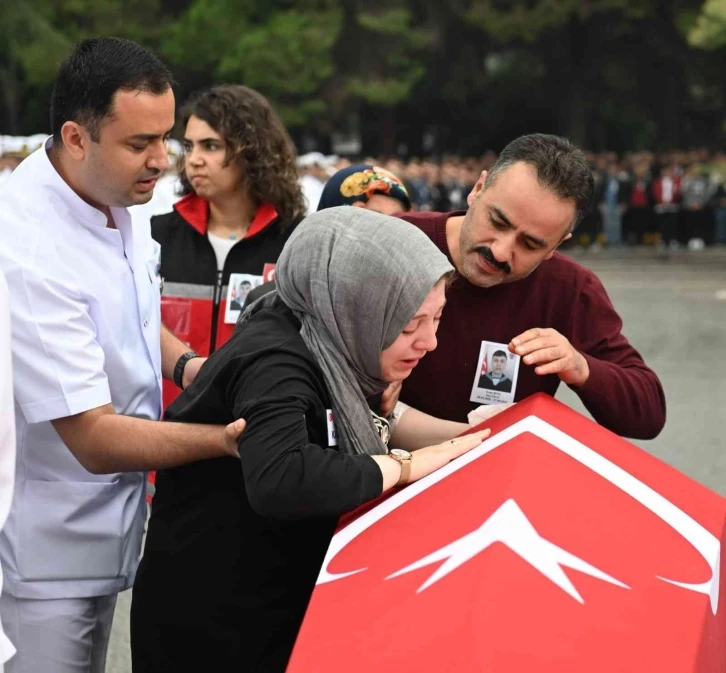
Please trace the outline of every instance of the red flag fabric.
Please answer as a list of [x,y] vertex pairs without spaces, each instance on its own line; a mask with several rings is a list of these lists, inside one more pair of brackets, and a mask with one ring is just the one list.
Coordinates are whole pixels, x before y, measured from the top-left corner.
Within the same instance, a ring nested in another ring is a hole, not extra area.
[[274,280],[275,274],[276,264],[266,263],[263,268],[262,281],[264,283]]
[[445,672],[495,672],[620,673],[710,673],[726,670],[726,605],[720,553],[726,519],[726,500],[652,456],[549,397],[537,394],[485,423],[494,433],[483,445],[430,476],[350,514],[333,538],[288,667],[288,673]]

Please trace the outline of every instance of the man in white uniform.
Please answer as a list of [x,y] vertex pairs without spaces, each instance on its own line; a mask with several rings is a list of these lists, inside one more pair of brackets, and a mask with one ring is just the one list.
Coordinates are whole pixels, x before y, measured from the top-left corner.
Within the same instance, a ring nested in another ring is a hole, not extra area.
[[103,673],[116,595],[132,585],[140,552],[145,513],[145,470],[168,467],[208,457],[234,455],[243,420],[226,427],[160,423],[162,375],[188,386],[202,362],[160,324],[159,248],[151,239],[149,222],[132,221],[127,208],[150,200],[157,178],[169,167],[165,141],[173,128],[175,108],[171,74],[157,58],[134,43],[113,37],[83,41],[59,68],[51,105],[52,138],[23,162],[0,191],[0,266],[10,288],[17,461],[11,514],[0,536],[0,558],[5,574],[0,613],[6,631],[18,652],[6,667],[9,673]]
[[[9,294],[4,276],[0,272],[0,530],[5,523],[10,509],[13,493],[16,448],[15,443],[15,426],[13,408],[13,396]],[[3,664],[13,656],[15,650],[0,626],[0,673],[3,673]],[[0,566],[0,590],[2,587],[2,570]]]

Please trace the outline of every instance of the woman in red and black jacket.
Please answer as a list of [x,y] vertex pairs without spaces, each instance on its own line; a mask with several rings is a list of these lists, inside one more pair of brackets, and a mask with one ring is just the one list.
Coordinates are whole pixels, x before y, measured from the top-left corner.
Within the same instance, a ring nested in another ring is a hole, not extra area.
[[[267,100],[256,91],[240,85],[222,85],[195,94],[182,110],[183,144],[185,152],[180,174],[184,196],[170,213],[151,218],[152,236],[161,246],[160,272],[163,279],[162,321],[200,356],[207,356],[231,337],[245,293],[269,277],[288,237],[305,213],[305,205],[297,177],[295,148],[283,125]],[[181,392],[172,383],[164,382],[164,409]]]

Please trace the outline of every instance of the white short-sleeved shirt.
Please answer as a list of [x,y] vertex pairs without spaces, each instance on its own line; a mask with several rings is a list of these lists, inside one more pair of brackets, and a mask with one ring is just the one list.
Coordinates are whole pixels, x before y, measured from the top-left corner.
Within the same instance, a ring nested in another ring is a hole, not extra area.
[[[0,272],[0,530],[5,523],[10,509],[13,493],[15,466],[15,428],[13,408],[13,393],[11,355],[11,338],[9,304],[9,295],[4,276]],[[0,621],[0,667],[15,654],[15,648],[4,633]],[[0,590],[2,587],[2,571],[0,567]]]
[[10,293],[17,457],[15,492],[9,517],[0,537],[0,560],[5,571],[5,589],[20,598],[76,598],[112,594],[132,585],[140,552],[145,512],[145,475],[139,472],[95,476],[84,469],[60,439],[50,421],[112,403],[117,413],[157,421],[161,414],[161,382],[159,246],[151,239],[149,222],[132,221],[126,208],[110,209],[117,229],[108,228],[106,217],[79,197],[56,172],[46,155],[51,141],[24,160],[0,190],[0,268],[5,275]]

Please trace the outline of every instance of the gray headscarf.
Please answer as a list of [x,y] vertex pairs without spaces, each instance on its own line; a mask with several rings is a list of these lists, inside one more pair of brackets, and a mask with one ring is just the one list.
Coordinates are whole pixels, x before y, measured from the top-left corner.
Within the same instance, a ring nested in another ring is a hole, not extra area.
[[[277,294],[301,322],[301,336],[320,367],[331,395],[339,446],[346,453],[386,454],[387,450],[373,424],[366,398],[385,390],[388,384],[381,376],[380,353],[392,344],[412,318],[436,283],[453,268],[445,256],[426,235],[411,223],[360,208],[342,206],[311,214],[299,225],[286,244],[276,266]],[[272,306],[276,300],[272,293],[254,303],[242,318],[265,306]]]

